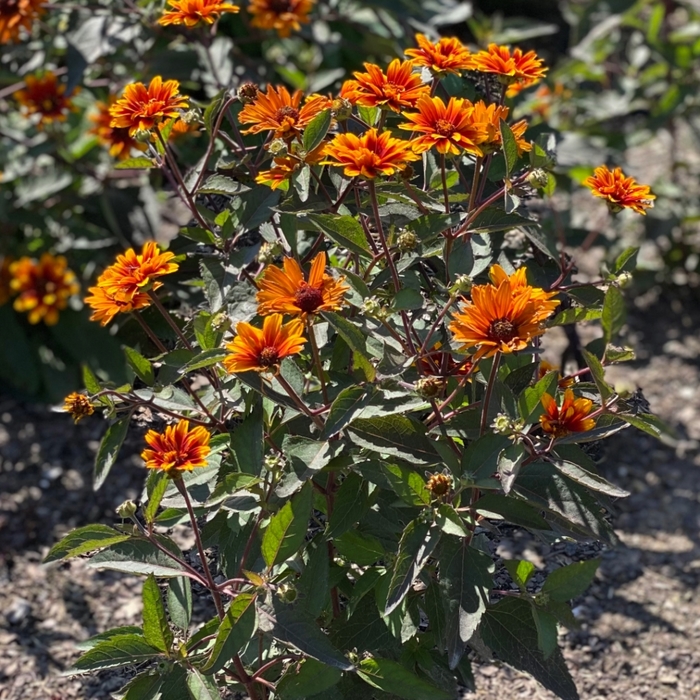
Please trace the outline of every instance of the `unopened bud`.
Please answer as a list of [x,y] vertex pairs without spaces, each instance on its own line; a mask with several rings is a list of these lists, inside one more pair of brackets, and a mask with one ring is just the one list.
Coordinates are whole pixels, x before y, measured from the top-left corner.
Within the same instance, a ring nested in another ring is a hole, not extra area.
[[624,288],[628,287],[631,283],[633,278],[632,273],[628,272],[621,272],[617,277],[617,284],[620,288]]
[[259,90],[257,84],[250,82],[248,82],[241,85],[238,90],[237,94],[239,101],[243,104],[249,104],[255,102],[258,96]]
[[450,476],[442,473],[430,475],[427,484],[428,490],[436,497],[441,498],[448,494],[452,486],[452,480]]
[[421,397],[429,399],[437,397],[442,391],[444,387],[444,381],[437,377],[422,377],[415,384],[415,391]]
[[331,108],[331,112],[337,121],[346,121],[352,114],[353,107],[349,100],[342,98],[338,98],[333,100]]
[[468,293],[471,289],[473,285],[473,282],[471,277],[465,274],[456,276],[454,283],[450,288],[450,294]]
[[361,308],[366,315],[382,319],[387,317],[390,312],[376,297],[370,297],[365,299]]
[[418,247],[419,241],[418,237],[413,231],[406,230],[399,235],[397,239],[397,244],[400,250],[404,252],[414,251]]
[[286,142],[282,139],[273,139],[266,149],[275,157],[280,157],[288,155],[288,146]]
[[286,583],[280,585],[277,590],[277,595],[282,602],[290,604],[294,602],[297,598],[298,594],[297,590],[293,584]]
[[543,168],[535,168],[527,174],[526,180],[531,186],[541,190],[546,187],[549,181],[549,175]]
[[180,116],[181,121],[188,125],[196,124],[200,122],[200,115],[198,109],[191,109],[181,113]]
[[212,319],[211,324],[212,328],[216,331],[224,329],[231,323],[227,315],[223,312],[218,312]]
[[259,262],[266,265],[273,262],[277,256],[281,253],[281,246],[277,243],[262,242],[257,257]]
[[499,413],[492,422],[491,426],[495,432],[502,435],[506,435],[510,434],[512,425],[510,417],[504,414]]
[[138,507],[134,501],[130,500],[126,500],[115,510],[118,516],[123,519],[130,519],[137,513]]
[[147,144],[152,142],[152,136],[151,131],[147,130],[140,129],[135,132],[133,136],[134,140],[141,143]]

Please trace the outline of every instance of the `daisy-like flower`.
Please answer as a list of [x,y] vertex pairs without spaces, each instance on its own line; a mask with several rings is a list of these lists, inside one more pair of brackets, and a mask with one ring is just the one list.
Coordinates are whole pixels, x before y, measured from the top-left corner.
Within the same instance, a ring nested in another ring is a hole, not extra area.
[[252,371],[260,372],[276,371],[283,358],[300,353],[306,341],[303,335],[304,325],[302,319],[295,319],[283,325],[281,314],[273,314],[265,317],[262,330],[244,322],[239,322],[236,327],[236,338],[226,346],[231,353],[221,362],[229,373]]
[[165,11],[158,21],[160,25],[184,25],[189,28],[193,27],[200,23],[213,24],[222,13],[236,13],[240,10],[239,6],[217,0],[168,0],[168,4],[174,9]]
[[86,304],[93,309],[93,313],[90,317],[90,321],[98,321],[103,327],[111,322],[118,313],[127,313],[148,307],[152,303],[151,299],[147,293],[137,293],[128,301],[121,301],[117,299],[103,287],[99,286],[93,286],[87,290],[92,294],[84,299]]
[[75,275],[68,267],[65,257],[44,253],[38,262],[28,257],[23,257],[11,264],[9,270],[11,276],[10,285],[11,292],[16,295],[13,306],[16,311],[28,314],[28,322],[33,325],[43,321],[47,325],[55,325],[58,321],[60,311],[66,308],[69,298],[78,293],[80,288]]
[[147,150],[147,145],[137,141],[129,134],[129,128],[111,127],[112,117],[109,109],[116,101],[116,96],[110,96],[108,102],[97,101],[95,105],[97,112],[88,116],[94,125],[88,132],[97,136],[98,141],[109,149],[110,156],[122,160],[129,158],[133,149],[143,152]]
[[473,69],[473,61],[471,52],[455,37],[442,37],[435,43],[431,42],[425,35],[418,33],[415,37],[418,48],[408,49],[403,52],[413,61],[414,65],[429,68],[436,74],[449,73],[457,74],[461,71]]
[[511,53],[509,47],[490,43],[487,50],[483,50],[473,55],[474,68],[480,72],[496,74],[501,82],[507,85],[517,81],[524,81],[531,85],[536,81],[544,77],[548,69],[543,64],[543,60],[537,57],[534,51],[523,53],[521,49],[516,47]]
[[557,438],[566,436],[571,433],[589,431],[595,427],[595,419],[588,417],[593,407],[593,403],[590,399],[576,398],[572,389],[566,389],[561,407],[557,403],[556,398],[546,393],[542,397],[541,402],[546,412],[540,417],[541,428],[547,433]]
[[325,273],[326,261],[326,252],[321,252],[313,259],[307,281],[300,266],[293,257],[284,258],[283,269],[273,266],[268,266],[258,282],[259,290],[256,297],[259,315],[278,313],[298,315],[303,316],[324,311],[335,311],[341,308],[344,302],[343,296],[349,287],[343,283],[344,278],[336,279]]
[[308,96],[302,105],[303,92],[298,90],[291,95],[285,86],[276,87],[269,85],[266,93],[258,92],[256,98],[245,106],[239,115],[239,121],[243,124],[252,124],[252,126],[243,132],[256,134],[265,131],[274,131],[274,137],[289,140],[299,136],[301,132],[320,112],[330,107],[330,101],[325,97],[315,94]]
[[[508,107],[494,104],[486,104],[482,99],[473,104],[472,120],[485,130],[487,136],[479,146],[485,155],[500,150],[502,144],[500,125],[501,120],[506,121],[510,111]],[[532,149],[532,144],[525,139],[524,135],[527,128],[527,123],[524,119],[509,125],[515,139],[519,157]]]
[[78,110],[73,104],[70,96],[66,95],[66,85],[58,82],[58,78],[52,71],[47,71],[39,75],[29,75],[25,77],[25,88],[14,93],[14,97],[20,104],[26,116],[36,114],[40,115],[40,125],[66,120],[68,112]]
[[46,0],[0,0],[0,44],[5,44],[18,41],[22,30],[29,32],[36,18],[44,11],[42,6],[45,4]]
[[318,147],[307,153],[294,148],[290,154],[273,158],[273,166],[270,170],[262,171],[256,176],[255,181],[260,184],[266,184],[274,190],[287,184],[292,175],[300,169],[304,164],[313,165],[317,164],[322,160],[325,143],[321,143]]
[[73,392],[64,399],[64,403],[63,410],[70,414],[73,418],[76,425],[81,419],[94,413],[94,408],[88,397],[83,394],[77,392]]
[[147,131],[153,128],[168,118],[180,116],[180,110],[188,108],[188,99],[179,93],[179,82],[175,80],[163,81],[161,76],[155,76],[147,87],[141,82],[133,83],[126,86],[123,95],[109,109],[112,118],[111,127],[126,128],[132,136],[138,131]]
[[524,349],[533,338],[544,333],[542,322],[549,316],[558,302],[551,302],[550,298],[553,294],[541,289],[519,284],[517,280],[512,281],[506,276],[497,286],[490,284],[473,286],[471,293],[472,298],[454,317],[449,327],[456,341],[462,343],[462,350],[478,348],[471,361],[476,362],[483,358],[492,356],[498,352],[511,353]]
[[616,213],[624,209],[630,209],[642,215],[646,214],[645,209],[652,207],[656,195],[652,194],[649,186],[641,185],[632,177],[625,176],[620,167],[611,171],[607,166],[603,165],[594,170],[594,175],[584,180],[583,184],[591,189],[594,196],[604,198],[611,212]]
[[145,449],[141,455],[146,467],[150,469],[158,469],[175,478],[179,477],[183,471],[190,471],[197,468],[206,466],[206,458],[211,453],[210,442],[210,434],[202,425],[190,429],[188,420],[182,419],[175,425],[167,426],[162,434],[150,429],[145,436],[145,440],[151,449]]
[[541,359],[538,368],[538,374],[537,379],[540,380],[549,372],[556,371],[559,378],[558,381],[558,386],[561,388],[565,388],[574,384],[575,382],[574,378],[570,377],[563,377],[560,368],[556,366],[544,359]]
[[395,58],[388,66],[386,74],[376,64],[364,63],[367,72],[354,72],[355,80],[349,80],[344,83],[340,95],[354,104],[370,107],[379,107],[397,112],[408,107],[414,107],[421,96],[429,94],[430,90],[429,86],[424,84],[419,73],[414,72],[413,62],[409,60],[403,62]]
[[279,37],[284,38],[288,37],[292,32],[301,30],[301,25],[309,22],[308,15],[316,0],[250,0],[247,10],[254,17],[250,25],[264,29],[275,29]]
[[507,281],[510,285],[514,296],[521,294],[527,294],[537,304],[539,317],[542,320],[550,316],[557,307],[560,302],[554,298],[557,292],[548,292],[543,289],[530,286],[527,281],[527,271],[525,267],[520,268],[509,276],[504,269],[498,264],[491,265],[489,273],[490,280],[495,287],[499,287],[503,282]]
[[487,139],[487,131],[484,125],[473,120],[474,107],[469,100],[451,97],[446,105],[440,97],[432,97],[425,95],[416,102],[417,113],[404,113],[403,116],[410,122],[401,124],[399,128],[416,132],[420,135],[411,141],[412,149],[419,154],[435,147],[439,153],[457,155],[464,151],[477,155],[483,155],[478,145]]
[[329,143],[325,146],[324,153],[327,159],[321,162],[337,167],[343,167],[345,175],[349,177],[362,176],[369,179],[375,178],[381,175],[389,176],[398,171],[403,170],[408,161],[414,161],[421,157],[411,149],[411,142],[392,137],[388,131],[378,133],[376,128],[372,128],[360,136],[348,132],[339,134]]

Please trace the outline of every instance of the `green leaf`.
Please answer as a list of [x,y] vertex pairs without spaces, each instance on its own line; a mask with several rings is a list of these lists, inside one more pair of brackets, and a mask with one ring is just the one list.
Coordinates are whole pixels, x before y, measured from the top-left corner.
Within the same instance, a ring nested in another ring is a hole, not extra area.
[[351,435],[357,445],[373,450],[381,454],[385,454],[404,459],[413,464],[430,465],[441,463],[440,457],[427,436],[425,426],[411,418],[401,415],[389,415],[362,419],[358,418],[352,421],[348,428]]
[[297,580],[297,588],[300,598],[300,604],[315,618],[322,614],[330,602],[330,587],[329,583],[330,571],[329,551],[326,540],[321,535],[308,544],[306,548],[308,559],[301,575]]
[[277,205],[280,199],[281,193],[275,190],[271,190],[266,187],[257,187],[240,194],[241,206],[237,211],[239,226],[245,231],[253,230],[271,218],[274,209]]
[[300,436],[285,435],[282,445],[282,450],[301,481],[307,480],[326,466],[335,455],[338,447],[337,443],[333,445],[326,441],[319,441]]
[[616,275],[625,272],[631,272],[636,268],[637,262],[637,256],[639,251],[639,247],[633,246],[625,249],[616,259],[611,272]]
[[496,515],[518,526],[539,530],[550,530],[550,526],[537,509],[521,499],[497,493],[485,493],[475,504],[476,512],[485,517],[492,518]]
[[559,378],[559,371],[552,371],[546,373],[534,386],[525,388],[518,398],[518,409],[522,418],[527,424],[536,423],[543,411],[541,403],[542,396],[546,393],[555,397]]
[[534,624],[530,604],[523,599],[508,597],[487,609],[482,618],[480,629],[480,635],[485,644],[497,654],[498,658],[517,669],[531,674],[545,687],[553,692],[563,700],[579,700],[578,693],[560,651],[556,649],[547,660],[538,646],[538,631]]
[[476,480],[490,477],[497,472],[499,456],[511,443],[506,436],[489,432],[478,439],[469,444],[462,457],[462,473]]
[[583,348],[581,351],[585,361],[590,370],[591,374],[604,402],[612,395],[613,391],[611,387],[607,383],[605,379],[605,371],[599,359],[592,353]]
[[127,362],[137,376],[148,386],[152,386],[155,382],[155,374],[151,362],[137,351],[125,345],[124,350]]
[[186,685],[192,700],[220,700],[221,697],[216,682],[211,677],[203,675],[201,671],[194,667],[190,667],[187,672]]
[[70,673],[80,673],[111,668],[133,665],[137,665],[160,655],[159,650],[148,644],[141,635],[125,634],[112,637],[97,644],[78,659],[70,670]]
[[550,613],[532,604],[531,609],[537,631],[539,648],[542,652],[546,661],[556,649],[558,645],[557,624],[557,618]]
[[393,489],[400,498],[410,505],[425,506],[430,504],[431,496],[427,488],[424,478],[416,471],[406,466],[382,462],[381,467]]
[[259,601],[257,606],[260,629],[270,634],[280,642],[294,646],[308,656],[320,662],[344,671],[353,671],[353,666],[340,651],[335,648],[326,634],[321,630],[312,616],[297,605],[284,604],[275,596],[271,596],[264,602]]
[[338,669],[319,662],[314,659],[305,659],[287,672],[277,684],[276,691],[282,700],[305,700],[330,689],[338,683],[342,676],[342,672]]
[[462,518],[452,505],[444,503],[439,505],[435,512],[435,522],[445,534],[461,537],[469,537],[469,533]]
[[84,386],[88,393],[92,395],[100,392],[102,388],[98,379],[87,364],[82,364],[82,378]]
[[159,700],[161,697],[160,691],[162,684],[162,680],[161,675],[148,671],[133,678],[121,691],[125,693],[120,700]]
[[357,671],[359,677],[372,686],[390,694],[408,700],[451,700],[452,695],[430,684],[395,661],[381,658],[367,658],[360,661]]
[[114,169],[151,169],[156,167],[154,160],[144,156],[131,158],[120,161],[114,165]]
[[173,634],[169,627],[166,613],[159,588],[155,578],[152,574],[145,579],[142,592],[143,604],[143,637],[152,646],[167,654],[171,649],[173,642]]
[[92,524],[74,530],[53,546],[45,558],[43,564],[74,557],[130,539],[130,535],[118,531],[108,526],[99,524]]
[[214,348],[203,351],[178,369],[180,374],[186,374],[190,372],[217,364],[229,354],[225,349],[219,348]]
[[471,638],[478,626],[488,601],[489,592],[493,585],[493,575],[495,567],[492,559],[469,545],[465,538],[445,537],[442,541],[439,552],[440,574],[439,585],[445,618],[445,639],[450,669],[455,669],[461,660],[467,643]]
[[372,127],[376,122],[378,118],[381,111],[378,107],[371,107],[359,105],[357,107],[359,116],[368,126]]
[[604,336],[604,340],[606,345],[610,343],[614,337],[618,335],[624,324],[626,319],[626,310],[624,297],[618,287],[611,285],[606,292],[601,318]]
[[554,326],[559,326],[595,320],[601,318],[603,309],[577,307],[573,307],[564,310],[556,315],[553,320],[550,321],[549,325]]
[[310,214],[303,220],[325,235],[338,245],[366,258],[371,258],[372,254],[369,248],[364,231],[360,223],[353,217],[349,215],[319,214]]
[[516,139],[511,129],[505,121],[501,119],[500,124],[500,131],[506,167],[506,174],[510,176],[518,160],[518,151]]
[[363,387],[357,386],[350,386],[340,392],[332,404],[326,420],[324,429],[321,436],[323,439],[327,439],[347,426],[371,401],[373,397],[373,393],[368,393]]
[[339,554],[351,562],[361,566],[368,566],[373,564],[384,557],[386,553],[382,545],[379,540],[371,535],[365,534],[356,530],[349,530],[335,540],[334,545]]
[[441,532],[439,527],[421,520],[414,520],[407,525],[400,540],[395,562],[392,571],[384,614],[389,616],[402,602],[427,561],[435,549],[440,539]]
[[616,417],[658,439],[664,436],[675,438],[674,431],[655,415],[642,413],[638,414],[618,413]]
[[187,633],[190,624],[192,613],[192,592],[190,578],[182,576],[170,579],[168,587],[167,597],[168,611],[172,623]]
[[338,314],[330,312],[326,312],[321,315],[328,321],[350,348],[353,351],[358,354],[366,361],[362,367],[368,381],[373,381],[376,374],[374,368],[370,363],[370,358],[367,352],[366,345],[366,336],[361,329],[343,317]]
[[542,588],[542,592],[548,594],[551,600],[558,602],[566,602],[583,594],[591,584],[600,563],[600,559],[594,559],[586,561],[579,562],[557,569],[548,576]]
[[498,472],[503,492],[508,495],[519,473],[521,465],[527,454],[522,444],[511,444],[500,453],[498,460]]
[[327,539],[335,539],[351,528],[354,524],[358,522],[364,513],[366,498],[363,487],[364,481],[359,474],[352,472],[345,479],[335,495],[333,509],[328,524],[326,535]]
[[215,194],[227,196],[233,196],[238,195],[249,189],[238,181],[226,176],[217,174],[207,178],[197,191],[197,194]]
[[143,636],[141,627],[131,625],[127,625],[111,629],[96,635],[86,640],[77,642],[75,644],[76,648],[82,651],[86,651],[93,648],[99,643],[110,639],[117,636],[130,635],[134,635]]
[[525,224],[532,224],[532,220],[514,213],[507,213],[500,207],[488,207],[476,217],[469,227],[469,231],[485,234],[489,234],[502,231],[509,231]]
[[254,635],[256,619],[255,612],[255,595],[247,593],[240,593],[231,603],[220,625],[208,660],[202,671],[206,674],[214,674],[221,670],[226,664],[230,662],[233,655],[244,649]]
[[504,564],[514,582],[515,582],[523,593],[526,592],[526,586],[533,573],[535,572],[535,566],[531,562],[524,560],[504,560]]
[[330,109],[326,109],[314,117],[310,123],[305,127],[302,139],[303,148],[307,153],[319,146],[325,137],[331,125],[332,118]]
[[[132,538],[131,540],[112,545],[96,555],[86,564],[89,568],[106,569],[128,573],[166,577],[181,576],[183,572],[181,565],[146,540]],[[159,542],[182,559],[182,555],[172,541],[164,537],[159,537]]]
[[596,473],[588,470],[581,466],[573,462],[565,460],[553,460],[552,463],[558,471],[574,481],[595,491],[606,494],[608,496],[618,498],[625,498],[631,494],[627,491],[614,485]]
[[304,541],[311,512],[313,493],[313,488],[310,482],[307,482],[299,493],[292,499],[286,502],[280,511],[273,516],[265,530],[262,541],[261,551],[266,564],[269,568],[289,557],[299,549]]
[[160,504],[170,482],[168,475],[164,472],[160,470],[152,470],[148,477],[146,489],[148,498],[147,503],[143,510],[144,521],[150,524],[155,520]]
[[261,474],[264,457],[263,426],[263,413],[262,400],[259,396],[256,400],[249,415],[230,432],[231,440],[230,444],[231,460],[236,471],[257,476]]
[[104,482],[116,460],[127,433],[131,417],[130,412],[109,426],[99,445],[95,460],[93,480],[93,486],[94,490],[98,490]]

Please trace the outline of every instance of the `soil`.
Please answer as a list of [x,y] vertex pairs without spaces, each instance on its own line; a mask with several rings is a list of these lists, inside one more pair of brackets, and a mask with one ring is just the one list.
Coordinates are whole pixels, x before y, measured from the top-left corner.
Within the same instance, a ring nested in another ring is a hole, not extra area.
[[[618,501],[615,528],[623,544],[599,554],[603,560],[592,588],[573,605],[581,629],[561,632],[560,642],[583,700],[659,700],[700,698],[700,373],[699,348],[700,307],[697,290],[679,287],[635,298],[629,321],[630,334],[640,359],[611,371],[610,377],[620,388],[642,388],[654,411],[677,431],[678,439],[665,445],[631,428],[610,440],[600,469],[611,480],[631,492],[631,497]],[[0,700],[106,700],[124,684],[128,671],[70,678],[60,675],[77,656],[76,643],[113,626],[140,623],[140,579],[87,569],[83,560],[48,566],[40,564],[50,545],[73,527],[93,522],[115,523],[114,509],[125,499],[138,497],[145,476],[140,463],[141,436],[134,430],[104,486],[96,494],[91,487],[92,460],[105,424],[95,417],[74,426],[66,415],[0,397],[0,557]],[[526,675],[495,663],[474,662],[477,689],[464,697],[475,700],[492,700],[507,691],[509,697],[549,700],[555,697]],[[594,552],[564,544],[547,547],[525,537],[501,545],[511,557],[524,552],[542,569],[563,565]]]

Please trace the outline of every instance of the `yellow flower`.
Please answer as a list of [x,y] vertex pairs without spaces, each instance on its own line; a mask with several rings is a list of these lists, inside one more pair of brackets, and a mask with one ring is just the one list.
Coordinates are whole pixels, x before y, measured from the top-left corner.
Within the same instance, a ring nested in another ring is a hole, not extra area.
[[0,0],[0,44],[5,44],[18,41],[22,29],[29,32],[34,22],[38,16],[44,12],[43,6],[47,0]]
[[294,258],[288,257],[284,259],[283,270],[274,266],[268,266],[259,282],[259,290],[256,297],[259,305],[258,314],[263,315],[275,313],[302,315],[317,313],[323,311],[334,311],[340,309],[344,302],[343,297],[348,288],[343,282],[344,278],[336,279],[325,273],[326,259],[326,252],[321,252],[313,259],[307,282],[301,268]]
[[195,26],[201,22],[212,24],[217,20],[220,14],[227,13],[237,13],[241,9],[236,5],[216,0],[168,0],[168,4],[175,10],[166,11],[157,22],[162,25],[184,25],[190,28]]
[[595,169],[594,175],[584,180],[583,184],[590,188],[595,196],[606,199],[609,208],[614,214],[625,208],[628,208],[645,216],[645,209],[653,206],[653,201],[656,197],[651,191],[649,186],[641,185],[632,177],[626,177],[620,168],[615,168],[612,172],[604,165]]
[[76,424],[84,417],[92,415],[94,412],[94,408],[88,397],[81,393],[73,392],[64,399],[64,404],[63,409],[72,416]]
[[254,17],[250,25],[264,29],[275,29],[281,38],[288,37],[292,31],[297,31],[301,30],[301,25],[309,22],[308,15],[316,0],[250,0],[248,11]]
[[403,52],[413,61],[414,65],[428,68],[438,74],[443,73],[452,73],[457,74],[461,71],[473,69],[474,65],[471,53],[456,37],[443,37],[433,44],[425,35],[418,33],[415,37],[418,48],[408,49]]
[[39,126],[56,121],[66,121],[68,111],[78,111],[73,104],[70,97],[66,95],[66,85],[58,82],[57,76],[52,71],[47,71],[40,75],[29,75],[25,77],[25,88],[14,93],[15,99],[19,102],[27,116],[39,113],[40,117]]
[[182,472],[206,466],[206,458],[211,453],[210,442],[210,434],[202,425],[189,429],[189,421],[181,418],[176,425],[166,426],[164,433],[159,433],[154,430],[149,430],[144,439],[151,449],[145,449],[141,455],[147,468],[161,470],[170,476],[177,477]]
[[252,371],[262,372],[276,371],[280,362],[286,357],[297,354],[301,351],[306,341],[303,336],[304,323],[298,318],[282,325],[282,314],[273,314],[265,317],[262,330],[244,322],[239,322],[236,327],[236,338],[225,347],[232,352],[221,362],[229,373]]
[[575,432],[585,432],[591,430],[595,427],[595,419],[587,417],[593,408],[593,401],[582,398],[575,399],[573,389],[566,389],[561,407],[557,406],[556,398],[546,393],[542,397],[541,402],[546,412],[540,417],[541,428],[547,433],[555,437],[562,437]]
[[17,296],[13,305],[15,310],[21,313],[28,313],[28,323],[35,324],[43,321],[47,325],[55,325],[58,321],[60,311],[66,308],[69,298],[78,293],[80,287],[73,272],[68,268],[65,257],[44,253],[38,262],[28,257],[23,257],[11,264],[9,269],[11,277],[10,284],[10,291]]

